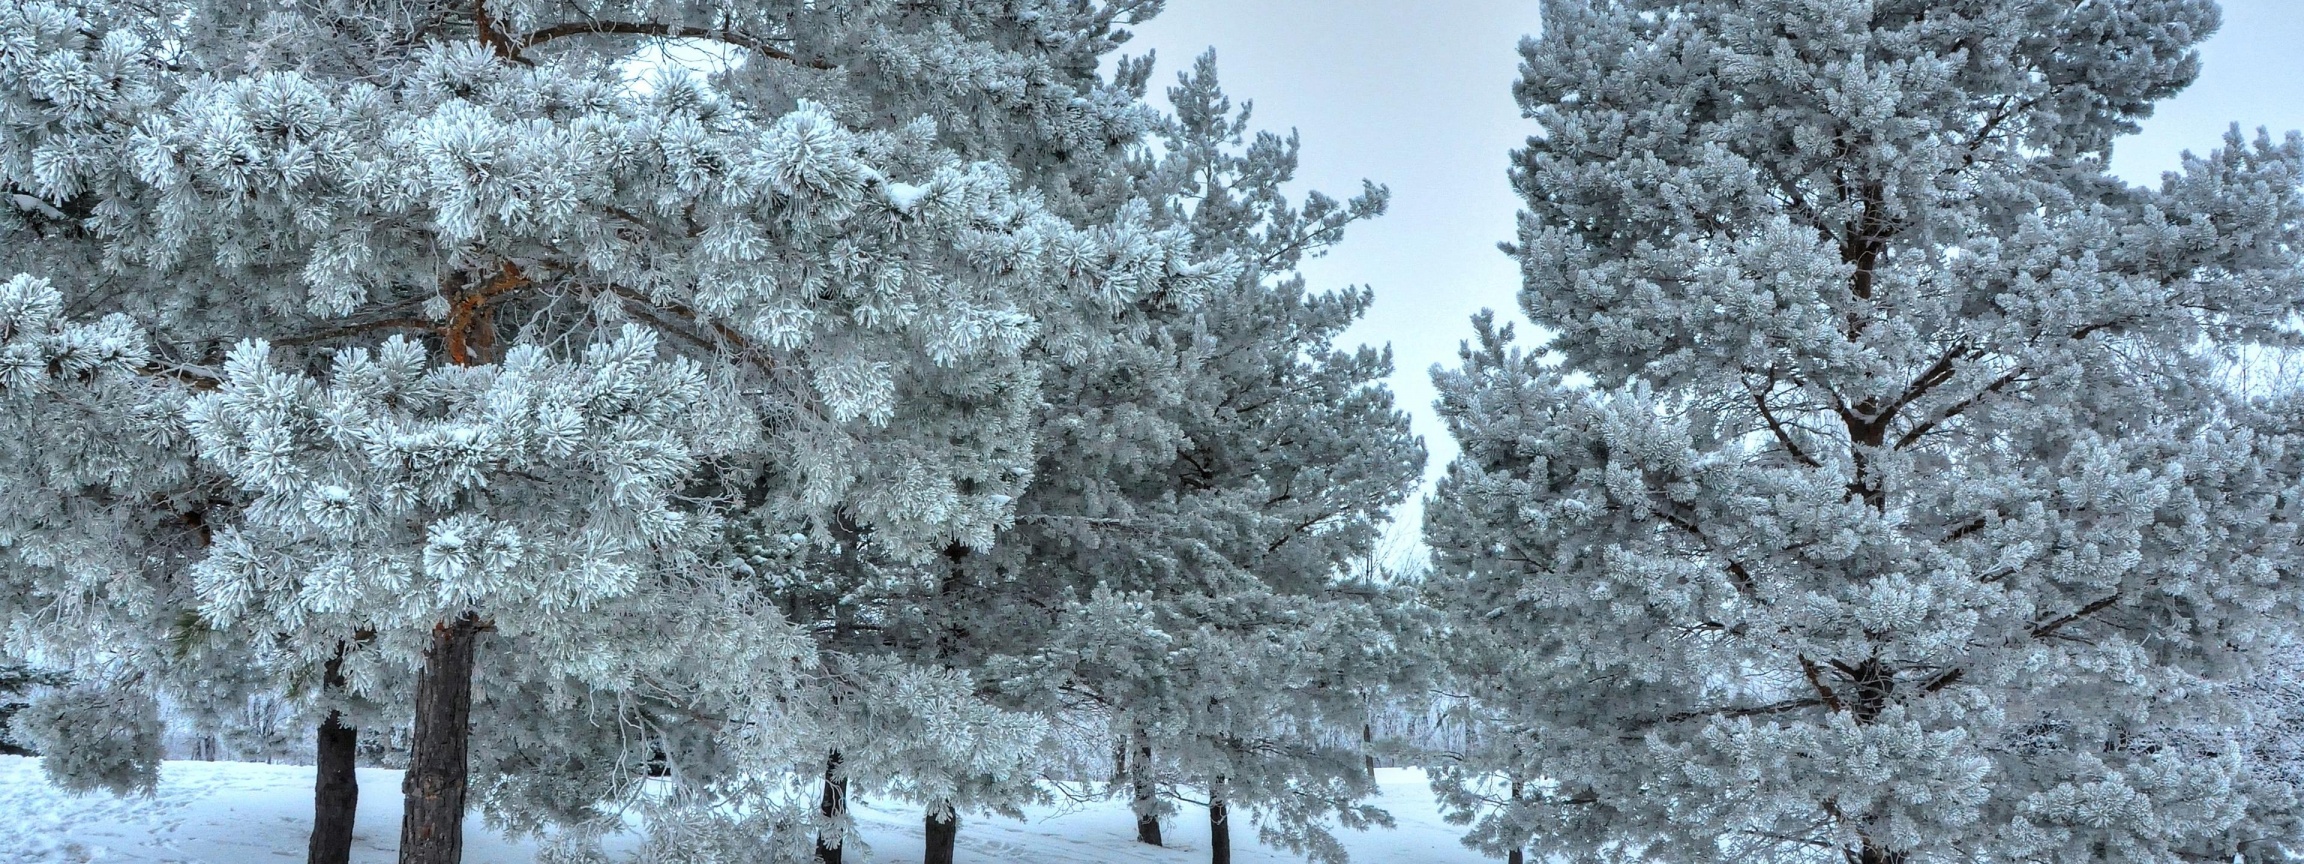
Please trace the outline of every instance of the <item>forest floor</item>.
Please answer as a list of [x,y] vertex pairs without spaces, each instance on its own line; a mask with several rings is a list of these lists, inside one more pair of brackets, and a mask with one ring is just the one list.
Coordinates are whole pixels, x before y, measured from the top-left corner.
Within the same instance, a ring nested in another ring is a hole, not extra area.
[[[310,817],[312,770],[309,766],[179,761],[164,763],[158,790],[150,797],[117,798],[103,793],[74,796],[47,785],[34,758],[0,756],[0,861],[9,864],[263,864],[303,860]],[[957,857],[964,864],[1181,864],[1208,860],[1205,815],[1189,807],[1165,828],[1166,849],[1133,843],[1133,817],[1123,802],[1103,801],[1029,811],[1025,820],[981,816],[964,821]],[[1459,843],[1460,830],[1440,819],[1421,770],[1379,769],[1382,797],[1375,802],[1396,817],[1396,828],[1337,832],[1355,862],[1371,864],[1471,864],[1487,860]],[[398,830],[400,771],[363,768],[353,864],[390,864]],[[851,863],[919,861],[922,824],[916,808],[868,801],[852,805],[871,854],[850,854]],[[531,860],[534,842],[503,837],[473,818],[467,828],[465,864],[525,864]],[[1236,864],[1274,864],[1302,859],[1256,842],[1254,828],[1243,820],[1234,826]]]

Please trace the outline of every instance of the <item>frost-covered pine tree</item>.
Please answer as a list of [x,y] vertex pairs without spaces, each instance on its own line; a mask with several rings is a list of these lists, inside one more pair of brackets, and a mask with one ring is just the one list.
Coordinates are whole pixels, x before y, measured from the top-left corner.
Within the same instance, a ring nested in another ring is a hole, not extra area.
[[1076,395],[1042,419],[1045,454],[1032,491],[1019,504],[1019,527],[981,568],[983,583],[1027,586],[1038,602],[1010,607],[1008,632],[1031,636],[1003,647],[1010,691],[1037,695],[1045,711],[1094,711],[1111,722],[1143,842],[1159,844],[1160,789],[1180,790],[1210,806],[1217,861],[1228,860],[1230,814],[1248,815],[1268,838],[1328,861],[1340,856],[1323,823],[1338,817],[1355,826],[1384,817],[1359,803],[1370,791],[1356,742],[1329,733],[1364,715],[1357,688],[1383,676],[1393,661],[1371,602],[1344,574],[1373,545],[1389,507],[1401,500],[1421,469],[1423,452],[1380,380],[1391,368],[1388,351],[1337,348],[1339,338],[1368,308],[1366,289],[1311,293],[1294,271],[1300,260],[1330,248],[1349,224],[1380,214],[1386,195],[1377,187],[1347,202],[1314,193],[1297,205],[1282,194],[1296,167],[1297,141],[1266,133],[1249,140],[1247,110],[1236,111],[1218,87],[1213,56],[1204,56],[1168,93],[1177,113],[1163,130],[1160,154],[1144,163],[1146,188],[1160,190],[1166,218],[1189,230],[1201,252],[1229,256],[1239,270],[1199,302],[1086,362],[1058,363],[1047,379],[1050,389]]
[[[63,296],[50,281],[19,274],[0,282],[0,480],[0,621],[5,623],[6,652],[59,668],[14,682],[34,686],[11,694],[29,697],[2,736],[49,756],[42,764],[50,779],[70,790],[148,791],[156,781],[161,739],[154,660],[168,653],[172,624],[195,603],[185,574],[197,531],[172,504],[186,489],[188,457],[154,445],[173,437],[168,407],[147,401],[170,389],[140,380],[149,361],[129,319],[116,315],[90,323],[68,320]],[[36,250],[20,247],[4,257],[25,261]]]
[[[1034,377],[1021,354],[1033,339],[1078,340],[1059,325],[1193,276],[1176,249],[1124,224],[1086,230],[1054,215],[1009,158],[1057,159],[1125,130],[1128,113],[1057,85],[1070,67],[998,45],[1095,43],[1048,27],[1109,20],[1140,4],[951,4],[904,18],[881,2],[762,7],[346,1],[250,9],[232,4],[15,3],[0,14],[10,258],[42,331],[22,356],[23,397],[92,426],[136,431],[106,442],[154,448],[197,495],[152,496],[153,477],[102,478],[113,516],[198,525],[197,595],[205,625],[261,636],[281,669],[330,669],[354,692],[376,694],[413,672],[416,707],[402,860],[443,862],[457,857],[472,702],[552,716],[590,694],[687,685],[723,706],[786,688],[810,646],[716,550],[729,512],[870,529],[874,546],[898,561],[989,544],[1029,471]],[[91,520],[82,557],[27,573],[51,597],[58,578],[117,582],[147,547]],[[662,38],[731,47],[745,62],[711,76],[665,71],[637,87],[628,61]],[[82,461],[34,436],[27,447],[44,484],[75,471],[129,472],[139,463]],[[489,701],[489,688],[549,698]],[[11,509],[11,525],[54,522]]]
[[2196,74],[2195,46],[2219,24],[2207,0],[1859,0],[1551,0],[1541,35],[1526,42],[1518,98],[1539,127],[1511,171],[1526,206],[1517,243],[1527,318],[1557,334],[1546,351],[1522,351],[1485,318],[1460,367],[1439,373],[1441,412],[1464,450],[1435,495],[1426,526],[1438,567],[1429,587],[1469,637],[1463,666],[1503,737],[1436,781],[1457,803],[1481,807],[1474,843],[1499,857],[1524,846],[1569,860],[2123,861],[2230,860],[2256,817],[2230,684],[2260,673],[2266,650],[2287,643],[2299,611],[2295,440],[2214,384],[2211,351],[2296,340],[2304,141],[2231,138],[2150,188],[2133,188],[2105,172],[2114,141]]
[[[2270,649],[2272,656],[2249,675],[2229,684],[2246,715],[2238,730],[2247,770],[2243,776],[2250,799],[2249,819],[2234,831],[2234,842],[2249,861],[2286,861],[2304,847],[2304,640],[2293,638]],[[2293,346],[2247,346],[2219,353],[2227,388],[2256,411],[2260,429],[2282,433],[2292,438],[2304,433],[2304,375],[2298,375],[2304,352]],[[2286,474],[2304,474],[2304,448],[2288,448]],[[2221,729],[2192,734],[2208,738],[2233,731]]]
[[[72,668],[78,684],[45,694],[59,701],[45,710],[48,750],[109,750],[113,756],[45,760],[50,777],[68,788],[120,787],[117,777],[155,778],[158,747],[118,747],[119,742],[162,740],[157,726],[129,736],[104,732],[122,721],[157,724],[162,714],[146,704],[161,696],[199,722],[222,719],[212,708],[297,682],[256,671],[247,634],[216,634],[199,623],[190,569],[212,534],[207,518],[217,478],[197,471],[178,417],[188,384],[204,376],[153,347],[146,324],[170,317],[175,348],[224,338],[226,311],[181,307],[172,289],[211,277],[197,271],[136,269],[106,258],[116,247],[94,224],[97,204],[123,191],[124,165],[88,170],[169,96],[143,46],[167,38],[166,10],[105,4],[10,3],[0,13],[9,48],[0,52],[0,158],[9,206],[0,209],[0,273],[14,274],[0,290],[0,351],[5,354],[0,400],[0,612],[10,649]],[[351,801],[316,813],[314,863],[342,861],[349,854]],[[338,793],[350,793],[349,727],[330,726],[346,744]],[[306,704],[342,703],[340,690]]]

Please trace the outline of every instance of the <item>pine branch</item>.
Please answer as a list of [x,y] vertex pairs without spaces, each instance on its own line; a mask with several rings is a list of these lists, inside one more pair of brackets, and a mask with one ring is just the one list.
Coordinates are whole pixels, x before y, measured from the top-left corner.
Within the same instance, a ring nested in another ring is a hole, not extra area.
[[167,364],[151,363],[136,371],[147,377],[169,379],[185,385],[196,391],[212,391],[221,387],[222,382],[221,375],[213,370],[203,367],[181,364]]
[[487,10],[485,0],[473,0],[473,14],[476,38],[503,59],[529,65],[533,65],[520,55],[520,47],[496,28],[493,15]]
[[1929,693],[1936,693],[1958,682],[1964,678],[1964,668],[1954,668],[1936,676],[1923,685],[1923,691]]
[[1720,708],[1681,712],[1667,716],[1664,722],[1677,723],[1693,719],[1715,717],[1734,719],[1775,714],[1811,707],[1825,706],[1831,704],[1821,698],[1801,698],[1763,705],[1734,708]]
[[765,40],[725,29],[686,27],[649,22],[599,21],[582,21],[551,25],[526,34],[513,42],[519,51],[562,38],[584,35],[631,35],[673,39],[701,39],[715,41],[738,47],[760,56],[785,62],[805,68],[827,70],[837,67],[822,60],[803,60],[788,52],[769,45]]
[[1788,431],[1775,415],[1768,402],[1767,396],[1778,380],[1772,372],[1765,389],[1755,389],[1751,391],[1754,402],[1762,419],[1779,442],[1796,461],[1811,468],[1821,468],[1822,464],[1803,450],[1791,437]]
[[405,330],[432,331],[436,325],[432,322],[419,318],[395,317],[347,324],[269,340],[274,346],[299,346],[331,341],[386,330]]
[[1710,539],[1693,520],[1689,520],[1661,507],[1649,508],[1667,523],[1679,528],[1697,538],[1704,546],[1707,551],[1720,557],[1733,585],[1741,594],[1761,605],[1768,605],[1758,596],[1756,581],[1744,564],[1729,555]]
[[2110,607],[2117,603],[2122,595],[2118,591],[2113,594],[2093,602],[2076,611],[2032,628],[2029,634],[2036,638],[2046,638],[2054,635],[2064,627]]
[[1836,713],[1843,711],[1843,705],[1834,692],[1823,680],[1822,672],[1818,666],[1803,654],[1798,657],[1804,676],[1819,695],[1821,702]]
[[1957,340],[1926,369],[1914,379],[1877,419],[1884,422],[1896,415],[1904,408],[1932,392],[1938,387],[1952,380],[1957,375],[1959,362],[1975,359],[1983,354],[1981,349],[1967,347],[1964,339]]
[[1977,393],[1965,398],[1929,420],[1919,424],[1898,439],[1894,449],[1905,449],[1942,424],[1960,416],[1980,402],[1984,397],[1999,392],[2020,378],[2024,370],[2022,366],[2003,375]]

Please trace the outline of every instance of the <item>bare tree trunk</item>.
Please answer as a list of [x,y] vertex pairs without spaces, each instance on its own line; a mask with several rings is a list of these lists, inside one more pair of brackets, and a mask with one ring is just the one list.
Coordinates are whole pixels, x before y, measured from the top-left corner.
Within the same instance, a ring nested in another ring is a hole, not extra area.
[[318,729],[314,818],[308,853],[308,864],[349,864],[359,791],[355,765],[357,729],[342,724],[340,715],[332,710]]
[[[1510,783],[1509,792],[1510,800],[1516,804],[1522,800],[1524,788],[1523,781],[1515,778]],[[1524,846],[1517,845],[1508,852],[1507,864],[1524,864]]]
[[924,864],[954,864],[959,823],[956,811],[931,809],[926,815],[926,846]]
[[[316,768],[314,817],[308,852],[308,864],[349,864],[359,791],[356,773],[357,730],[344,724],[339,712],[331,710],[318,730],[316,742]],[[340,691],[346,685],[341,675],[342,651],[340,646],[337,654],[324,665],[324,688]]]
[[467,756],[475,651],[481,626],[477,616],[468,612],[451,621],[436,624],[418,684],[410,763],[403,784],[405,804],[399,850],[399,864],[461,864],[462,830],[469,769]]
[[839,772],[842,761],[842,754],[836,750],[830,753],[826,761],[819,811],[828,823],[819,828],[816,844],[816,858],[819,864],[842,864],[845,830],[835,823],[845,814],[847,781]]
[[1137,839],[1142,843],[1157,846],[1163,845],[1158,814],[1157,790],[1152,772],[1152,751],[1148,736],[1143,730],[1137,729],[1132,732],[1135,749],[1135,758],[1129,767],[1134,796],[1133,803],[1137,819]]
[[1209,793],[1210,839],[1210,864],[1231,864],[1231,839],[1229,827],[1226,778],[1218,776],[1211,781]]
[[1372,784],[1376,782],[1376,759],[1372,751],[1373,735],[1371,722],[1364,722],[1362,732],[1363,756],[1366,775]]

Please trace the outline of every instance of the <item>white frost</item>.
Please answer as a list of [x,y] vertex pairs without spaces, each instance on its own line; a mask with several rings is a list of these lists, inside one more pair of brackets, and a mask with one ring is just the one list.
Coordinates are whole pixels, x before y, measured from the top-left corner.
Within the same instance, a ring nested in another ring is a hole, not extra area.
[[890,205],[898,210],[909,213],[915,209],[920,201],[924,199],[931,189],[927,186],[896,182],[889,182],[883,185],[883,194]]

